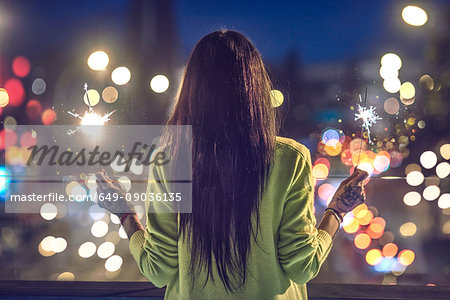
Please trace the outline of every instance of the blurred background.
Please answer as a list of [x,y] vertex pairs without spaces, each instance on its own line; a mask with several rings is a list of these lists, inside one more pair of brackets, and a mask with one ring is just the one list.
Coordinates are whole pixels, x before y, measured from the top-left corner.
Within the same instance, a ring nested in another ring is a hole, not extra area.
[[[324,1],[194,1],[188,0],[4,1],[0,3],[0,110],[2,122],[0,141],[1,166],[0,171],[0,279],[33,280],[144,281],[128,251],[127,238],[116,217],[93,205],[89,214],[73,214],[57,204],[40,214],[4,214],[4,200],[15,191],[10,175],[23,173],[25,146],[33,144],[31,132],[6,141],[4,125],[79,125],[80,120],[68,112],[82,114],[88,109],[83,84],[87,83],[90,102],[98,116],[114,111],[107,124],[162,124],[174,102],[186,60],[195,43],[208,32],[224,28],[241,31],[253,41],[261,53],[273,80],[272,103],[285,115],[280,135],[292,138],[306,145],[311,151],[316,189],[315,207],[318,220],[338,185],[357,164],[371,174],[366,187],[367,203],[346,216],[330,256],[313,282],[389,284],[448,285],[450,266],[450,164],[449,90],[450,82],[450,1]],[[81,177],[87,184],[68,185],[67,192],[87,188],[90,179]],[[365,120],[369,123],[370,134],[360,128]],[[127,176],[118,172],[113,174],[127,181]],[[145,220],[142,208],[139,215]]]

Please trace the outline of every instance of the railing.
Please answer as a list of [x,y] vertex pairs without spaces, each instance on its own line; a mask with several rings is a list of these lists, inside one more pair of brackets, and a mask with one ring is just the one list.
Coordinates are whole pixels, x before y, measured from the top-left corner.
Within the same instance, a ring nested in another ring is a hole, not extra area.
[[[77,281],[73,282],[55,281],[0,281],[0,298],[29,299],[48,299],[56,299],[62,297],[68,297],[64,299],[79,298],[87,299],[90,298],[102,299],[123,298],[137,298],[146,297],[146,299],[163,299],[164,293],[164,289],[155,288],[151,283],[143,282],[97,282]],[[409,299],[450,299],[450,286],[434,286],[378,285],[338,284],[313,284],[308,284],[308,294],[310,299]]]

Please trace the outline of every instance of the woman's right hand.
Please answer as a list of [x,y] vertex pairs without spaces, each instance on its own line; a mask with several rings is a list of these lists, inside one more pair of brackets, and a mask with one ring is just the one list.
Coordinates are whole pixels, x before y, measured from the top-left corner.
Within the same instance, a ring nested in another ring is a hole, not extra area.
[[342,217],[348,212],[352,211],[355,207],[365,202],[365,195],[363,186],[364,180],[368,177],[368,173],[364,171],[356,168],[352,175],[351,175],[341,183],[328,206],[330,208],[332,208],[341,214]]

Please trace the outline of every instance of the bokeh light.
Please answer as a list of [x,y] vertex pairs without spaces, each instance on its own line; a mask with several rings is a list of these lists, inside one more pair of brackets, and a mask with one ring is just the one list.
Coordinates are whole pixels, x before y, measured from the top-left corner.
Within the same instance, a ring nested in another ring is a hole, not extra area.
[[25,90],[21,81],[15,78],[11,78],[6,81],[4,88],[6,89],[6,90],[9,96],[9,103],[10,105],[15,107],[19,106],[23,103],[25,96]]
[[391,69],[399,70],[401,68],[402,64],[401,58],[396,54],[394,53],[387,53],[381,57],[381,65],[384,67]]
[[356,235],[354,241],[355,246],[359,249],[366,249],[370,246],[371,242],[371,238],[365,233],[360,233]]
[[36,95],[40,95],[44,93],[46,89],[46,82],[41,78],[37,78],[33,81],[32,86],[32,92]]
[[75,277],[75,275],[71,272],[64,272],[58,275],[56,280],[59,281],[74,281]]
[[3,88],[0,88],[0,107],[4,107],[8,105],[9,103],[9,96],[7,90]]
[[425,74],[426,75],[421,76],[419,80],[419,85],[423,88],[429,91],[433,90],[434,86],[434,82],[433,78],[429,75]]
[[417,227],[415,223],[411,222],[407,222],[407,223],[402,224],[399,229],[400,234],[405,237],[410,237],[416,234],[417,230]]
[[450,176],[450,164],[447,162],[442,162],[436,166],[436,175],[440,178],[446,178],[449,174]]
[[131,74],[130,70],[126,67],[119,67],[115,69],[114,69],[112,73],[111,74],[111,78],[114,83],[118,85],[123,85],[127,84],[130,80],[131,78]]
[[86,242],[79,246],[78,252],[79,256],[83,258],[87,258],[91,257],[95,254],[96,250],[96,245],[92,242]]
[[410,206],[414,206],[420,203],[421,199],[421,195],[417,192],[413,191],[406,193],[403,198],[403,202],[407,205]]
[[43,219],[48,220],[52,220],[57,216],[58,210],[56,206],[52,203],[46,203],[42,205],[40,209],[40,214]]
[[398,246],[394,243],[388,243],[383,246],[382,251],[383,256],[386,257],[390,258],[395,257],[398,251]]
[[381,66],[379,72],[380,76],[385,80],[387,80],[393,78],[397,78],[399,74],[398,69],[392,68],[388,66]]
[[374,266],[378,264],[382,261],[383,258],[381,250],[377,249],[370,249],[366,254],[366,262],[370,265]]
[[396,98],[390,97],[392,98],[388,98],[384,103],[384,110],[389,114],[395,114],[399,111],[400,107],[398,100]]
[[111,242],[108,241],[103,243],[98,247],[97,254],[100,258],[105,259],[109,257],[114,254],[115,249],[115,245]]
[[379,217],[377,217],[373,219],[370,224],[367,228],[367,234],[373,239],[378,239],[383,235],[386,224],[386,222],[383,218]]
[[436,165],[437,161],[437,157],[435,153],[431,151],[426,151],[422,153],[420,157],[420,162],[423,167],[427,169],[431,169],[432,168]]
[[429,185],[431,186],[427,186],[423,191],[423,196],[425,200],[432,201],[438,198],[440,194],[440,188],[436,185]]
[[400,80],[397,78],[390,78],[388,79],[383,81],[383,86],[386,91],[390,93],[396,93],[400,90],[401,84]]
[[415,257],[415,253],[412,250],[407,249],[400,251],[400,252],[398,256],[398,262],[403,265],[406,266],[407,266],[411,265],[414,261]]
[[410,82],[405,82],[401,85],[400,90],[400,95],[401,99],[405,100],[409,100],[414,98],[415,96],[415,89],[414,85]]
[[438,203],[438,207],[442,209],[446,209],[450,208],[450,194],[448,193],[443,193],[439,198]]
[[45,125],[49,125],[53,124],[56,119],[56,113],[53,109],[49,108],[43,111],[41,118],[42,122]]
[[93,70],[104,70],[107,66],[109,63],[109,58],[106,52],[102,51],[96,51],[89,55],[87,62],[88,66]]
[[412,171],[407,174],[406,179],[407,183],[412,186],[417,186],[423,183],[424,179],[424,175],[421,172],[417,171]]
[[18,56],[13,60],[12,67],[13,72],[17,77],[21,77],[21,78],[25,77],[29,74],[31,67],[30,63],[28,59],[22,56]]
[[101,220],[99,221],[97,221],[93,224],[91,228],[91,232],[93,236],[98,238],[102,237],[106,235],[108,231],[108,224],[105,222]]
[[161,93],[166,92],[169,87],[169,79],[164,75],[156,75],[151,79],[150,84],[151,89],[156,93]]
[[270,91],[270,95],[271,99],[272,107],[278,107],[282,105],[284,101],[284,96],[282,92],[278,90],[275,89]]
[[26,105],[26,112],[28,117],[32,120],[38,120],[39,118],[42,114],[42,106],[40,102],[34,99],[30,100],[29,100]]
[[121,257],[118,255],[113,255],[106,260],[105,265],[105,269],[110,272],[113,272],[118,270],[121,268],[123,261],[122,257]]
[[405,22],[410,25],[415,26],[422,26],[427,22],[428,18],[427,13],[421,8],[417,6],[410,5],[405,7],[404,7],[402,11],[402,17]]
[[445,144],[440,147],[440,153],[443,158],[447,160],[449,160],[450,158],[450,144]]
[[[98,104],[100,99],[100,96],[97,90],[93,89],[89,89],[87,92],[87,95],[85,92],[83,98],[85,104],[89,106],[90,103],[90,106],[94,106]],[[89,96],[89,100],[88,102],[88,98]]]
[[328,183],[323,183],[325,184],[320,185],[318,189],[318,195],[321,199],[325,201],[326,205],[328,205],[330,201],[336,190],[332,185]]
[[328,167],[324,164],[323,163],[319,163],[319,164],[314,165],[312,172],[312,176],[315,178],[320,180],[328,177],[329,171]]
[[102,96],[103,100],[107,103],[114,103],[118,98],[118,91],[115,87],[111,86],[107,86],[102,92]]

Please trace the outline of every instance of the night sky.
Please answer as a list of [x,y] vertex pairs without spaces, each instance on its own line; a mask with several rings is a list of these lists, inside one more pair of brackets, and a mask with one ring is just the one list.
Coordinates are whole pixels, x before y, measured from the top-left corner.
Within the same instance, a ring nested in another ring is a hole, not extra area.
[[[241,31],[253,41],[261,52],[264,59],[276,61],[284,57],[289,49],[294,48],[299,52],[302,62],[306,64],[339,60],[364,58],[374,54],[373,49],[380,44],[386,45],[391,31],[386,20],[400,19],[401,7],[393,7],[392,1],[383,0],[371,1],[348,0],[332,1],[321,0],[311,1],[246,1],[238,0],[218,1],[202,0],[198,1],[188,0],[174,0],[173,3],[179,36],[181,40],[183,53],[186,57],[200,38],[209,32],[223,27]],[[1,31],[21,35],[21,46],[25,46],[28,40],[40,41],[31,47],[38,48],[54,40],[62,40],[66,42],[70,37],[68,33],[82,30],[89,34],[89,27],[101,23],[120,34],[126,19],[125,14],[129,1],[124,0],[68,1],[0,1],[0,8],[7,2],[14,12],[0,23]]]

